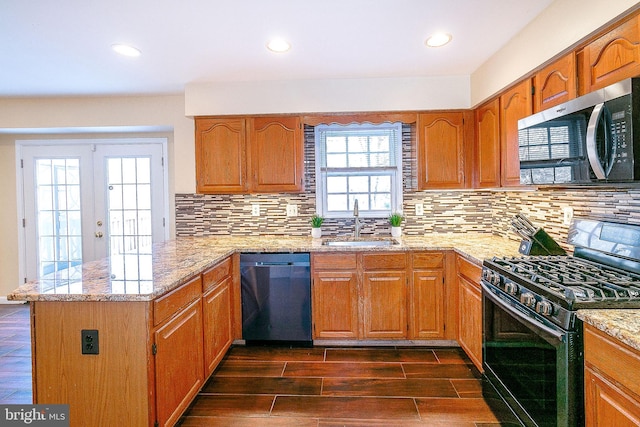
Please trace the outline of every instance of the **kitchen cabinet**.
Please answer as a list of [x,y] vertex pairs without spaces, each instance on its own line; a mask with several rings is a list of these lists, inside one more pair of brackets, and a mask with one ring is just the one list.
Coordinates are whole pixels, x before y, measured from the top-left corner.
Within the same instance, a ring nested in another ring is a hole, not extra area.
[[526,79],[504,92],[500,97],[500,106],[501,110],[500,117],[501,139],[501,186],[520,186],[519,152],[518,129],[518,120],[532,114],[533,105],[532,100],[532,84],[530,79]]
[[[233,288],[233,263],[229,257],[203,273],[195,275],[173,290],[151,301],[35,301],[31,303],[34,382],[33,401],[37,404],[65,403],[70,405],[71,427],[93,425],[97,419],[106,425],[166,426],[174,425],[203,385],[204,381],[215,368],[231,343],[234,293]],[[98,340],[98,354],[82,354],[84,345],[81,330],[97,330]]]
[[477,181],[477,187],[483,188],[492,187],[500,187],[500,99],[496,98],[478,107],[475,111],[476,123],[476,136],[475,165]]
[[233,317],[233,279],[232,258],[230,257],[202,274],[202,280],[203,294],[202,298],[203,322],[203,331],[204,341],[203,345],[205,378],[211,375],[233,342],[233,327],[232,323]]
[[304,144],[302,126],[299,117],[288,116],[274,117],[215,118],[199,117],[195,118],[196,130],[195,140],[196,146],[196,170],[197,192],[202,193],[248,193],[299,192],[304,190]]
[[240,193],[248,191],[249,187],[247,180],[247,155],[246,120],[240,119],[195,118],[195,127],[196,171],[196,189],[198,193]]
[[363,339],[402,339],[407,337],[407,279],[406,275],[407,261],[407,255],[403,253],[365,253],[361,255],[361,261],[363,273],[362,292],[364,308],[363,313]]
[[445,258],[445,252],[416,252],[411,255],[412,269],[412,282],[410,288],[410,302],[409,339],[445,339],[445,326],[446,322],[445,315],[446,310],[445,299],[445,278],[444,274]]
[[[439,189],[464,188],[466,183],[465,176],[465,148],[464,144],[465,138],[465,117],[468,113],[459,112],[419,113],[418,120],[417,152],[418,164],[418,186],[420,190],[429,189]],[[467,120],[467,125],[472,125],[471,120]]]
[[640,74],[640,15],[636,15],[622,22],[613,29],[588,44],[581,53],[582,61],[582,93],[585,94],[597,89],[604,87],[626,78],[634,77]]
[[359,306],[358,298],[357,261],[355,253],[334,253],[332,254],[312,254],[312,309],[313,335],[314,339],[354,339],[358,338]]
[[584,324],[585,392],[585,423],[586,427],[597,426],[640,426],[640,352],[611,337],[590,325]]
[[340,253],[312,254],[312,299],[314,339],[401,339],[407,337],[407,256],[404,252]]
[[576,56],[575,52],[571,52],[538,71],[534,76],[534,112],[538,112],[575,98],[577,94],[577,79]]
[[[161,426],[173,426],[201,388],[204,382],[202,311],[201,300],[197,299],[180,311],[170,320],[163,324],[154,332],[155,356],[155,379],[157,423]],[[195,280],[200,285],[200,277]]]
[[483,373],[482,362],[482,308],[481,267],[475,264],[461,256],[457,254],[456,259],[459,301],[458,340],[460,345],[477,368]]

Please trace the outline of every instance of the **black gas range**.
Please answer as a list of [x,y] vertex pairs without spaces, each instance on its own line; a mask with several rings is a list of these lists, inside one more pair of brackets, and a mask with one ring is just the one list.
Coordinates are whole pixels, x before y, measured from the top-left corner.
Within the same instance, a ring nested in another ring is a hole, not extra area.
[[567,241],[574,246],[574,255],[508,257],[485,260],[483,266],[483,367],[492,392],[497,390],[525,426],[579,426],[584,425],[582,325],[576,315],[576,310],[602,308],[640,308],[640,226],[585,220],[579,220],[572,223]]

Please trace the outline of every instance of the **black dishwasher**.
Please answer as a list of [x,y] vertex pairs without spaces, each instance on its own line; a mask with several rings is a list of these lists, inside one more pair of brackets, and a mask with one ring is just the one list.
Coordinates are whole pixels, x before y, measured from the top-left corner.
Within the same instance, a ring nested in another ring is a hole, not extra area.
[[312,346],[311,325],[311,290],[310,257],[309,253],[241,253],[240,259],[243,338],[247,345],[282,344],[301,346]]

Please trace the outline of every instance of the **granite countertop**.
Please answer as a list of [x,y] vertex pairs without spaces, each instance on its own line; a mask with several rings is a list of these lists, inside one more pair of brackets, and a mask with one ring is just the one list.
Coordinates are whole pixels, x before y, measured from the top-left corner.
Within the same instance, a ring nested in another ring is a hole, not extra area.
[[302,252],[448,250],[454,250],[477,264],[481,264],[483,259],[495,256],[517,256],[518,242],[486,233],[433,233],[418,237],[403,237],[399,245],[372,247],[340,247],[323,245],[321,239],[267,235],[259,236],[184,237],[156,244],[145,254],[127,254],[86,263],[66,273],[66,277],[50,277],[25,284],[8,295],[8,300],[41,301],[150,301],[179,286],[191,277],[204,271],[235,252]]
[[591,310],[579,310],[577,314],[580,319],[585,323],[590,325],[600,330],[635,349],[640,351],[640,309],[593,309]]

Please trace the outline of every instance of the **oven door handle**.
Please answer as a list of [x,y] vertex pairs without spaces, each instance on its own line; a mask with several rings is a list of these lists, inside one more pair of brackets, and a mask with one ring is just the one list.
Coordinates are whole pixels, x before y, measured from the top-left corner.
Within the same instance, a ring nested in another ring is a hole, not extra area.
[[503,301],[497,296],[482,282],[483,296],[490,300],[499,307],[512,315],[517,320],[540,333],[547,341],[552,340],[563,343],[564,333],[551,328],[526,316],[518,310]]

